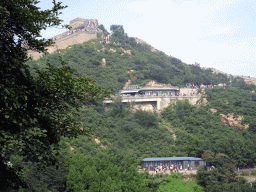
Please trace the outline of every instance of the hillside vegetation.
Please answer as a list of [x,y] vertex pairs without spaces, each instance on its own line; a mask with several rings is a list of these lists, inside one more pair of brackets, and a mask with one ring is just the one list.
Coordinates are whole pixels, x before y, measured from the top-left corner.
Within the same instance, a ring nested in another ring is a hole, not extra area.
[[[245,180],[238,178],[234,167],[253,167],[256,162],[256,148],[255,139],[256,122],[254,119],[256,111],[256,95],[252,92],[255,87],[247,84],[240,78],[235,78],[232,83],[233,88],[217,88],[198,90],[206,93],[202,96],[207,100],[206,104],[195,106],[191,105],[188,100],[178,101],[169,105],[161,114],[139,110],[135,110],[129,105],[124,106],[118,99],[107,109],[99,102],[88,102],[84,103],[79,117],[73,118],[74,121],[79,121],[94,133],[90,136],[80,136],[76,138],[62,138],[61,143],[59,171],[54,167],[50,167],[43,171],[38,172],[33,165],[26,166],[20,174],[29,185],[31,190],[46,191],[169,191],[255,191],[256,184],[249,185]],[[46,56],[36,61],[27,62],[31,68],[44,69],[47,62],[59,67],[60,63],[58,57],[59,53],[67,64],[78,71],[74,75],[80,74],[95,79],[98,85],[116,92],[130,79],[132,84],[144,85],[150,80],[155,80],[160,83],[168,83],[182,87],[187,83],[202,84],[214,84],[225,83],[229,86],[229,78],[222,74],[213,74],[210,69],[205,70],[195,65],[187,65],[174,57],[168,56],[159,51],[152,52],[149,45],[137,43],[133,38],[129,38],[120,26],[113,31],[111,38],[111,44],[100,44],[102,39],[98,38]],[[154,176],[147,173],[138,173],[143,157],[156,157],[159,156],[192,156],[201,157],[216,169],[212,171],[199,170],[196,182],[186,183],[182,175],[165,176],[159,175]],[[221,114],[226,115],[233,112],[235,118],[242,115],[241,126],[231,125],[221,121]],[[18,170],[23,157],[12,155],[12,161]],[[102,65],[103,57],[107,63]]]
[[[184,63],[179,59],[167,55],[160,51],[151,52],[151,46],[144,43],[137,43],[134,38],[128,37],[123,30],[115,30],[110,38],[111,44],[101,44],[102,39],[98,38],[81,44],[77,44],[64,50],[59,50],[52,54],[47,55],[36,61],[30,61],[28,64],[33,68],[42,69],[46,67],[46,63],[48,62],[57,66],[60,66],[58,55],[62,55],[63,59],[67,64],[69,66],[77,70],[77,73],[85,76],[94,78],[99,85],[112,91],[116,92],[123,87],[125,83],[130,79],[132,84],[145,85],[150,80],[154,80],[160,83],[164,83],[173,85],[183,87],[188,83],[193,83],[198,85],[205,84],[214,84],[225,83],[229,86],[229,78],[223,74],[213,74],[210,69],[203,69],[196,65],[188,65]],[[103,58],[107,62],[103,64],[102,63]]]

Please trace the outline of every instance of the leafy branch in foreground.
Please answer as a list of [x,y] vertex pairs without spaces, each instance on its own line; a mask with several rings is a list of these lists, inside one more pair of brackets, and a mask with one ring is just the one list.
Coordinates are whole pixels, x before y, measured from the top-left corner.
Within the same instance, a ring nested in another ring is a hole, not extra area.
[[58,146],[61,136],[76,136],[83,133],[89,133],[88,129],[81,129],[80,125],[72,120],[72,116],[77,114],[69,112],[71,108],[79,109],[79,102],[85,101],[89,99],[96,100],[103,96],[109,96],[110,92],[102,89],[94,85],[94,81],[81,76],[77,77],[73,77],[72,70],[68,67],[55,68],[49,64],[49,68],[45,71],[37,71],[38,77],[33,77],[30,72],[29,67],[24,63],[29,59],[27,55],[27,49],[43,52],[47,52],[45,47],[55,44],[51,40],[37,39],[40,35],[40,31],[50,26],[59,26],[62,20],[58,18],[59,11],[67,7],[54,0],[52,9],[42,10],[37,5],[40,1],[32,0],[4,0],[0,2],[0,108],[0,169],[0,190],[7,191],[18,187],[22,183],[19,179],[17,172],[6,164],[12,154],[16,154],[25,157],[24,161],[38,162],[43,166],[57,163]]
[[62,67],[60,68],[55,67],[48,63],[48,68],[44,71],[37,70],[38,77],[32,77],[28,85],[21,88],[16,93],[15,90],[5,89],[5,93],[9,93],[9,96],[3,95],[6,107],[1,109],[1,115],[5,118],[1,120],[2,126],[0,132],[1,154],[3,157],[3,161],[7,161],[10,155],[14,152],[22,156],[26,156],[26,161],[38,162],[38,165],[43,166],[57,163],[58,147],[61,136],[74,137],[83,134],[91,134],[90,129],[83,127],[80,122],[75,122],[72,116],[80,115],[70,109],[74,109],[78,112],[81,107],[81,103],[90,100],[98,100],[102,97],[110,97],[111,92],[94,85],[94,80],[82,76],[74,77],[73,74],[74,70],[65,65],[61,57]]

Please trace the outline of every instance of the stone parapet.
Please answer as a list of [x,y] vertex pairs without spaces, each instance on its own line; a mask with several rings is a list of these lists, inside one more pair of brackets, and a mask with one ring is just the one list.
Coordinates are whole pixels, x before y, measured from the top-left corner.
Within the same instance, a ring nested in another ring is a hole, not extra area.
[[[97,33],[95,32],[79,31],[75,33],[64,37],[60,39],[58,39],[54,41],[55,43],[53,46],[47,47],[48,51],[48,53],[52,53],[59,49],[65,49],[70,46],[75,44],[79,44],[87,41],[91,39],[97,38]],[[41,53],[30,50],[28,50],[28,55],[31,55],[34,60],[36,60],[43,56],[43,54]]]

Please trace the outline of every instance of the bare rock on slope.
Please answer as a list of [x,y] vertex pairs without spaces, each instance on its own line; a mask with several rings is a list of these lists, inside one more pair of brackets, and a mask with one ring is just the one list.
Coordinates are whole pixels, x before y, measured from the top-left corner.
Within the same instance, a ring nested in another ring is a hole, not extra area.
[[242,125],[241,123],[243,119],[243,116],[241,115],[237,115],[239,116],[235,117],[234,113],[228,113],[227,115],[223,114],[220,114],[220,117],[221,121],[227,124],[232,127],[239,127],[241,129],[245,129],[249,128],[249,124],[246,124]]
[[150,81],[145,85],[148,86],[156,86],[158,87],[161,86],[159,87],[164,86],[173,86],[170,84],[165,84],[157,83],[156,81],[152,80]]
[[102,60],[102,65],[105,66],[106,65],[106,61],[104,57]]
[[217,112],[217,109],[212,108],[210,109],[208,110],[213,114]]
[[131,50],[126,50],[121,47],[120,49],[124,52],[120,55],[127,54],[131,55]]

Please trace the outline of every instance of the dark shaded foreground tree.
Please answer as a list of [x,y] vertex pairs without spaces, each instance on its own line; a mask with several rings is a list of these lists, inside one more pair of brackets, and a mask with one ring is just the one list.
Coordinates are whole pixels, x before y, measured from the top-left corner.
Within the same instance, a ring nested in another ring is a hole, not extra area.
[[43,52],[46,52],[45,47],[54,43],[51,40],[39,39],[35,39],[40,36],[40,31],[50,26],[56,26],[60,24],[62,20],[58,19],[59,11],[65,8],[61,3],[53,1],[53,8],[42,11],[36,5],[40,2],[33,0],[4,0],[0,2],[0,67],[0,117],[1,121],[0,136],[0,148],[1,154],[0,165],[1,169],[0,174],[1,185],[0,190],[5,191],[18,188],[22,183],[17,174],[19,170],[12,168],[6,164],[12,153],[25,157],[25,161],[39,162],[37,163],[40,167],[57,163],[58,147],[61,136],[65,136],[72,137],[81,134],[90,134],[89,130],[81,127],[79,123],[73,122],[72,117],[78,113],[68,111],[71,107],[79,110],[79,103],[89,99],[96,100],[103,96],[109,96],[110,92],[94,85],[94,80],[80,76],[76,77],[73,76],[74,71],[61,60],[62,68],[56,68],[49,64],[45,71],[37,71],[37,76],[33,77],[30,73],[29,68],[25,63],[29,59],[27,56],[27,49]]
[[240,192],[249,191],[256,191],[255,184],[251,185],[243,178],[239,177],[238,176],[235,171],[235,165],[230,159],[227,155],[220,153],[216,154],[210,150],[206,150],[202,156],[203,159],[211,166],[211,170],[206,170],[200,167],[197,173],[197,183],[205,188],[205,191],[209,192],[220,191],[224,191],[222,192],[229,191]]

